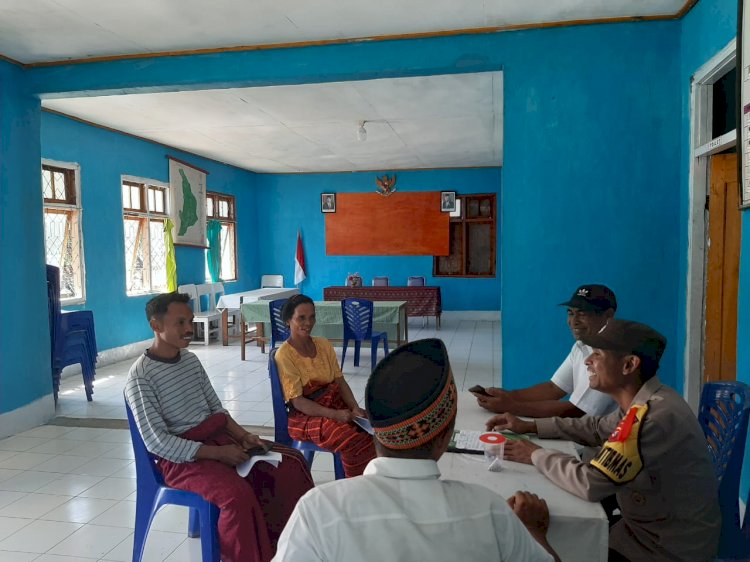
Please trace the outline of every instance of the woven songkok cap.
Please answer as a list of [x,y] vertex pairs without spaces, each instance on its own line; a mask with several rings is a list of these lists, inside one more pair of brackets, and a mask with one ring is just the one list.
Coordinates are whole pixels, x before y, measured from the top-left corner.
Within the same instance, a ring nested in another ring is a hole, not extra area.
[[396,349],[379,363],[368,380],[365,395],[366,408],[377,440],[387,448],[401,450],[413,448],[426,444],[439,435],[451,422],[455,416],[457,405],[457,394],[445,345],[438,339],[426,339],[408,343]]

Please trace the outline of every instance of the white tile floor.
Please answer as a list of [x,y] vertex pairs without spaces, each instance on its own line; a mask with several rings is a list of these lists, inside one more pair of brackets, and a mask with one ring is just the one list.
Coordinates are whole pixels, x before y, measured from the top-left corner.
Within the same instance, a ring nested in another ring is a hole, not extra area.
[[[135,471],[128,430],[44,425],[0,441],[0,562],[20,562],[131,561],[135,502]],[[216,344],[190,346],[203,363],[221,399],[234,418],[243,425],[266,426],[263,436],[272,437],[273,417],[267,373],[267,357],[252,346],[246,361],[240,361],[238,343],[226,347]],[[418,318],[410,323],[410,340],[436,336],[446,341],[457,386],[461,391],[475,384],[500,385],[500,322],[458,320],[445,313],[440,331],[434,331],[434,321],[425,329]],[[98,369],[93,403],[87,403],[79,375],[62,380],[57,416],[69,417],[125,419],[122,390],[132,359]],[[187,539],[187,509],[169,506],[158,513],[147,541],[144,562],[183,562],[200,560],[199,539]],[[344,371],[347,381],[361,400],[369,371],[369,351],[363,349],[361,367],[355,368],[349,350]],[[317,483],[333,480],[331,455],[317,455],[312,472]]]

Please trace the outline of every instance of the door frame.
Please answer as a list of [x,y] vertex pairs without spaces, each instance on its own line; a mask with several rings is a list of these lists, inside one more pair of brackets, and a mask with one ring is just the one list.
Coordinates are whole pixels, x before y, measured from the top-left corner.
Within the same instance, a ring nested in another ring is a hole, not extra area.
[[736,37],[694,73],[691,79],[690,94],[690,145],[688,248],[686,314],[683,385],[683,396],[693,410],[697,412],[703,378],[703,362],[705,317],[706,249],[707,228],[705,204],[709,185],[709,161],[711,156],[736,144],[736,130],[712,140],[712,112],[713,94],[712,85],[736,65]]

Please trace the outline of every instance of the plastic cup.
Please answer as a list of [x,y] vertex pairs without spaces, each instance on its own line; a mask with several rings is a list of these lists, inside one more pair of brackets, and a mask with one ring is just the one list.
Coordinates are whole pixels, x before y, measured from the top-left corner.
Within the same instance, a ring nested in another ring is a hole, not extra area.
[[484,454],[488,464],[488,471],[498,472],[502,470],[506,437],[499,433],[485,433],[480,436],[480,441],[484,442]]

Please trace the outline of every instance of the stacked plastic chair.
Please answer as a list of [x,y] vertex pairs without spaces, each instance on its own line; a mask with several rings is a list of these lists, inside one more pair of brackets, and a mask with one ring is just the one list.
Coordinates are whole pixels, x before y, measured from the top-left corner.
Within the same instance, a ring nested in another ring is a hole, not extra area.
[[372,301],[363,299],[345,299],[341,301],[343,324],[343,341],[341,365],[342,371],[349,341],[353,339],[355,343],[354,360],[354,365],[359,367],[361,342],[369,340],[371,344],[371,371],[375,368],[377,361],[377,352],[381,339],[384,347],[384,356],[388,355],[389,351],[388,344],[388,336],[386,332],[372,332],[374,308]]
[[718,558],[722,560],[746,560],[750,558],[750,517],[746,512],[744,525],[740,522],[739,511],[739,487],[750,413],[750,387],[741,382],[712,382],[704,385],[701,396],[698,418],[707,440],[708,447],[719,487],[719,501],[722,517],[722,522]]
[[282,308],[288,299],[278,299],[269,302],[269,306],[271,330],[271,348],[275,348],[277,344],[282,343],[288,339],[290,335],[289,327],[283,322],[281,315]]
[[87,400],[91,401],[94,390],[93,385],[97,352],[93,315],[91,311],[84,310],[80,311],[62,312],[60,302],[60,279],[59,268],[47,264],[46,268],[47,278],[48,308],[51,350],[51,361],[53,389],[55,400],[57,400],[62,369],[67,366],[77,364],[81,365],[84,384]]
[[336,479],[343,479],[345,476],[340,454],[322,448],[311,442],[293,440],[288,431],[288,413],[275,359],[276,349],[272,349],[269,353],[269,361],[268,366],[271,385],[274,416],[274,441],[281,444],[298,449],[302,454],[311,469],[315,453],[322,452],[334,454],[334,473]]

